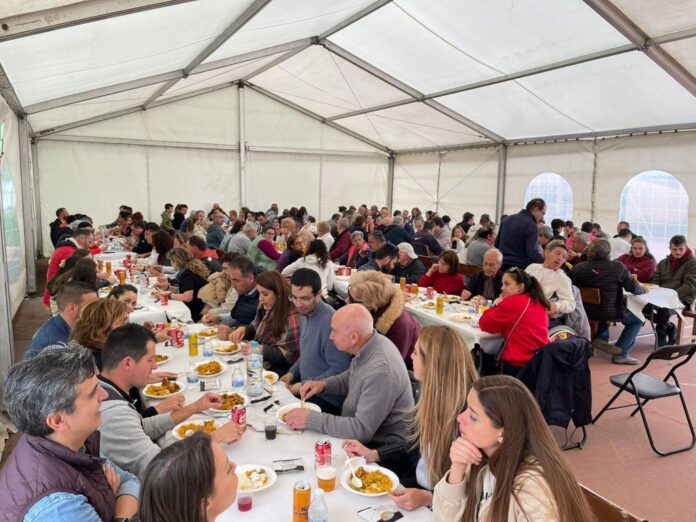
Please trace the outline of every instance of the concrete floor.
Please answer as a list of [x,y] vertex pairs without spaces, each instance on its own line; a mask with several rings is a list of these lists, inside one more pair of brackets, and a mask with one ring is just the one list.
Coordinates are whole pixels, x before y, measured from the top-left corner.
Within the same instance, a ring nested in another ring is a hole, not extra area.
[[[664,522],[681,522],[696,519],[696,498],[691,491],[692,480],[696,473],[696,449],[667,457],[659,457],[651,450],[640,416],[630,417],[630,408],[606,412],[596,425],[589,425],[587,443],[583,449],[570,450],[564,453],[576,475],[578,481],[641,519]],[[646,408],[658,449],[687,444],[689,439],[688,428],[678,398],[674,397],[647,404]],[[13,322],[16,360],[20,360],[34,332],[49,315],[39,297],[23,302]],[[604,353],[598,352],[591,360],[593,399],[593,413],[597,413],[617,390],[609,381],[609,376],[630,371],[636,367],[614,365]],[[692,418],[696,420],[696,359],[678,373]],[[643,361],[653,350],[653,336],[647,335],[639,338],[631,354]],[[648,373],[661,378],[666,374],[671,363],[660,362]],[[39,289],[45,280],[46,261],[39,263]],[[619,400],[629,404],[631,397],[627,393]],[[619,328],[612,328],[612,339],[618,337]],[[687,331],[691,332],[691,323],[687,323]],[[646,326],[642,333],[650,332]]]

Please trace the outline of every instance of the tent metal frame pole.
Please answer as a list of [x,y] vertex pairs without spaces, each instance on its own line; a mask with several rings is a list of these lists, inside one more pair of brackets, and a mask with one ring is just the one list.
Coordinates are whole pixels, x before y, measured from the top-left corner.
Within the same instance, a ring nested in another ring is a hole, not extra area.
[[263,73],[264,72],[287,60],[305,50],[311,46],[313,43],[312,41],[305,46],[294,49],[287,52],[243,77],[241,80],[243,82],[248,81],[252,78]]
[[51,135],[40,138],[46,141],[89,143],[123,145],[164,148],[190,149],[205,150],[217,150],[237,152],[239,149],[238,145],[221,144],[211,143],[186,142],[166,141],[142,139],[116,138],[106,137],[84,136],[61,135],[55,136]]
[[19,151],[22,200],[23,227],[24,235],[25,264],[26,272],[27,292],[32,294],[36,292],[37,288],[36,273],[36,244],[35,239],[36,235],[35,222],[34,218],[35,214],[31,168],[30,131],[27,119],[25,117],[18,120],[19,124],[18,128],[19,134]]
[[354,151],[347,150],[313,149],[304,148],[284,147],[262,146],[247,145],[246,149],[249,152],[276,153],[283,154],[288,154],[309,155],[358,157],[367,158],[384,158],[384,154],[380,152]]
[[20,14],[0,20],[0,24],[7,25],[7,30],[3,27],[0,36],[0,42],[2,42],[65,28],[154,9],[167,7],[193,1],[189,0],[85,0],[68,5]]
[[19,117],[25,117],[26,112],[20,101],[1,63],[0,64],[0,94],[6,101],[11,110]]
[[583,139],[591,139],[599,137],[616,137],[626,135],[671,132],[692,130],[696,130],[696,122],[667,125],[642,127],[623,129],[616,129],[604,131],[559,135],[554,135],[504,140],[506,145],[532,144],[537,143],[555,141],[569,141]]
[[[183,78],[187,78],[196,67],[209,57],[230,39],[234,35],[239,31],[271,2],[271,0],[256,0],[239,16],[182,70]],[[177,83],[180,79],[174,79],[164,84],[142,104],[143,109],[146,109],[162,95]]]
[[238,121],[239,127],[238,131],[239,137],[239,175],[240,203],[240,207],[244,207],[247,203],[246,198],[246,145],[245,122],[245,85],[240,83],[238,87]]
[[35,211],[36,247],[37,257],[43,255],[43,244],[41,207],[40,188],[40,175],[39,166],[38,145],[36,140],[32,138],[31,143],[32,173],[33,207]]
[[607,22],[641,50],[656,64],[693,95],[696,96],[696,78],[660,46],[648,47],[649,37],[641,29],[620,10],[608,0],[582,0]]
[[[12,305],[10,288],[6,241],[4,218],[3,212],[0,212],[0,300],[2,303],[0,307],[3,317],[0,318],[0,326],[4,321],[6,324],[6,328],[0,328],[0,370],[4,374],[14,361],[14,350],[12,320]],[[0,208],[4,208],[2,190],[0,190]],[[4,154],[0,154],[0,164],[5,161]]]
[[392,213],[393,211],[393,201],[394,183],[394,179],[395,165],[396,155],[392,153],[388,158],[387,185],[387,209],[388,207]]
[[332,122],[328,121],[321,116],[309,110],[279,96],[274,93],[267,90],[252,83],[245,83],[249,88],[259,93],[299,112],[346,134],[373,147],[387,154],[393,152],[386,147],[374,141],[351,130]]
[[438,163],[437,166],[437,176],[436,191],[435,212],[439,214],[440,194],[441,168],[442,153],[438,153],[437,156]]
[[325,39],[345,28],[353,24],[388,4],[392,2],[392,0],[378,0],[352,15],[324,32],[318,36],[319,41]]
[[498,169],[496,195],[496,220],[499,224],[500,219],[504,212],[505,196],[507,165],[507,152],[508,146],[504,144],[499,145],[498,158]]

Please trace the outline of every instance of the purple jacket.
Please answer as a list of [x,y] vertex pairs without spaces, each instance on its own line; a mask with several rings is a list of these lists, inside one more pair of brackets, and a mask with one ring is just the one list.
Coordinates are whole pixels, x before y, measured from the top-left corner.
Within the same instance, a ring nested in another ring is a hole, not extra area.
[[393,295],[390,302],[375,313],[375,329],[380,333],[384,335],[392,341],[399,351],[408,368],[411,369],[412,365],[411,355],[413,351],[420,332],[420,326],[404,308],[404,301],[401,291],[396,291]]

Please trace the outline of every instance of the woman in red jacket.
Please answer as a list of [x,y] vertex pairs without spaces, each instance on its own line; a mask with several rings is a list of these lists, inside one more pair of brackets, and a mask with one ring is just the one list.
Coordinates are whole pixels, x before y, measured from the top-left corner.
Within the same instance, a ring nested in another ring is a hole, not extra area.
[[494,306],[486,311],[480,318],[479,325],[482,331],[490,333],[500,333],[505,341],[505,345],[499,359],[501,373],[516,376],[519,371],[533,356],[536,350],[549,343],[548,332],[548,313],[550,306],[538,281],[520,268],[514,267],[505,272],[502,279],[502,292],[500,297],[494,302]]
[[464,288],[463,276],[459,272],[459,259],[456,252],[449,250],[442,253],[437,262],[432,265],[425,275],[423,275],[419,281],[418,285],[422,287],[432,287],[439,293],[459,296],[462,292]]
[[647,244],[644,238],[640,237],[636,237],[631,242],[631,253],[620,256],[617,260],[626,266],[631,275],[635,275],[640,283],[651,283],[652,278],[657,268],[657,264],[653,255],[649,252]]

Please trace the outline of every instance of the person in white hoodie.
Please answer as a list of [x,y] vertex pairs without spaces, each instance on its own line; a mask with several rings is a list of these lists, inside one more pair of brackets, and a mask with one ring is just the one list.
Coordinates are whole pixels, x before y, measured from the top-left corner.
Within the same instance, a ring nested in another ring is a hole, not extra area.
[[322,283],[321,292],[323,297],[328,297],[330,291],[333,290],[334,278],[334,263],[329,259],[327,247],[323,240],[317,239],[310,242],[306,255],[298,259],[294,262],[284,268],[281,273],[282,277],[290,278],[299,268],[308,268],[313,270],[319,274]]
[[524,270],[530,275],[536,278],[539,282],[547,299],[551,301],[550,316],[555,317],[575,311],[576,303],[572,289],[572,283],[570,279],[561,268],[562,268],[568,256],[568,249],[562,240],[554,240],[547,243],[544,252],[544,264],[531,264]]
[[317,227],[317,231],[318,239],[322,240],[325,243],[327,251],[330,251],[333,244],[335,240],[331,233],[331,224],[327,221],[323,221],[318,223]]

